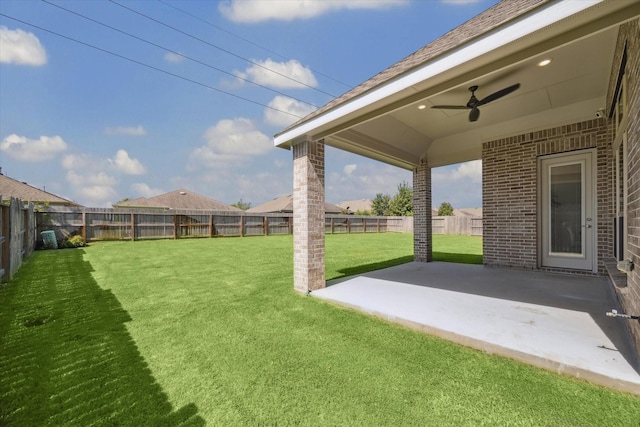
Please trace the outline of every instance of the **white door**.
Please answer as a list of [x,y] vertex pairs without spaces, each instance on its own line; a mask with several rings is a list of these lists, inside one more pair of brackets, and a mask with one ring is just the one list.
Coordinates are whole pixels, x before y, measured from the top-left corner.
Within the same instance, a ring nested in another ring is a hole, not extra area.
[[594,165],[595,151],[582,151],[575,153],[541,158],[541,220],[542,266],[595,271],[595,239],[596,235]]

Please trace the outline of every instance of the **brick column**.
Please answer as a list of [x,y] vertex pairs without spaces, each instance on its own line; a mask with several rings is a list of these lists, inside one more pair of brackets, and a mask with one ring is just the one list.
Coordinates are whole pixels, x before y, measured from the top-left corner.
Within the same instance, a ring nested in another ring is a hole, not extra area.
[[431,169],[424,159],[421,164],[413,170],[413,195],[414,217],[414,260],[417,262],[432,262],[432,218],[431,177]]
[[305,293],[309,291],[325,287],[325,247],[324,240],[325,218],[324,205],[325,201],[324,184],[324,141],[306,141],[293,146],[294,179],[293,200],[294,224],[294,290]]

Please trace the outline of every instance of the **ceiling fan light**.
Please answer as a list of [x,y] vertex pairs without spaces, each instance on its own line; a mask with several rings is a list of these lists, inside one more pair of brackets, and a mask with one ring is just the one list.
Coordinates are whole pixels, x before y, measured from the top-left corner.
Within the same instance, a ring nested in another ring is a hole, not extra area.
[[546,58],[537,63],[537,66],[542,67],[549,65],[552,61],[552,59],[550,58]]
[[420,106],[419,104],[417,108],[420,110],[422,110],[426,108],[426,105],[422,104]]

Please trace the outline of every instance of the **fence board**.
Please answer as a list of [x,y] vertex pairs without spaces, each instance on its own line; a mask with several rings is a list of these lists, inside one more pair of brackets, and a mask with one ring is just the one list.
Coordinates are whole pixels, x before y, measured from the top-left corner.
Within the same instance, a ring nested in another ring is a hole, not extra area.
[[[293,234],[294,225],[292,213],[271,213],[260,214],[231,211],[210,211],[184,210],[174,211],[156,210],[53,207],[48,207],[45,212],[37,212],[38,231],[54,229],[59,240],[77,234],[84,236],[86,242],[101,240],[128,240],[169,239],[203,237],[249,236]],[[413,232],[413,217],[382,217],[326,214],[325,219],[325,232],[329,234],[362,233]],[[466,217],[433,217],[433,234],[463,234],[482,235],[482,219]]]
[[5,281],[9,281],[21,267],[23,260],[30,256],[34,249],[36,238],[36,228],[33,203],[26,204],[20,200],[13,198],[3,201],[0,194],[0,244],[2,247],[0,251],[0,280]]
[[432,219],[432,234],[439,234],[462,235],[468,235],[483,236],[482,217],[447,216],[434,216]]

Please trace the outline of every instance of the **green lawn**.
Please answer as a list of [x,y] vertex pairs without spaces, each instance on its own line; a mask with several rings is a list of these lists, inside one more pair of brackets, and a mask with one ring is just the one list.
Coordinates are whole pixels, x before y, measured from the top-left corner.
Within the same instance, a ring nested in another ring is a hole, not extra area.
[[[222,426],[242,425],[457,426],[465,425],[578,426],[637,426],[640,419],[640,399],[450,343],[294,292],[292,285],[292,236],[266,237],[95,243],[87,248],[36,252],[25,264],[10,284],[0,286],[0,425],[23,426],[111,425],[150,426],[199,425]],[[409,261],[412,257],[412,236],[401,234],[327,235],[327,279]],[[463,250],[448,247],[446,236],[434,236],[434,257]],[[469,239],[465,246],[476,255],[479,239]]]

